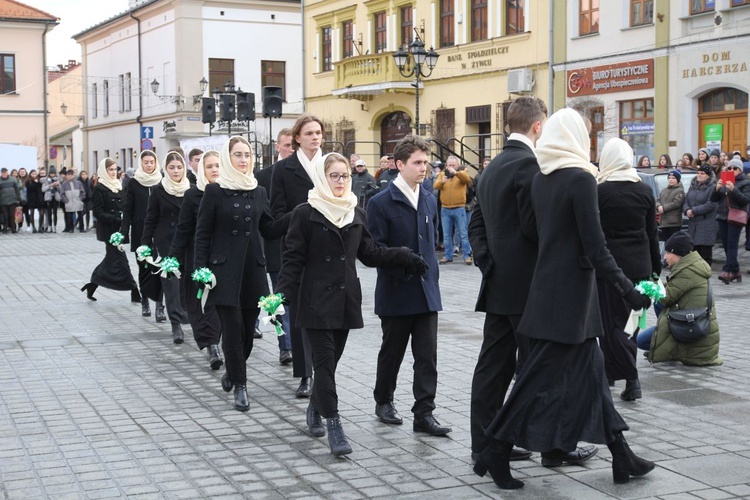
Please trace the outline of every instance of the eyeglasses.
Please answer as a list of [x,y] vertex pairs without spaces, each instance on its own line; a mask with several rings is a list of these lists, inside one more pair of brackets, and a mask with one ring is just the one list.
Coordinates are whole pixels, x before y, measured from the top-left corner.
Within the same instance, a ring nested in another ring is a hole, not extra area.
[[734,166],[732,167],[728,167],[728,170],[732,170],[737,171],[743,170],[739,167]]
[[251,153],[247,153],[235,152],[230,154],[236,158],[237,159],[249,159],[252,157]]
[[349,182],[351,179],[351,174],[342,174],[335,172],[333,173],[328,174],[328,177],[334,182],[339,182],[341,179],[345,182]]

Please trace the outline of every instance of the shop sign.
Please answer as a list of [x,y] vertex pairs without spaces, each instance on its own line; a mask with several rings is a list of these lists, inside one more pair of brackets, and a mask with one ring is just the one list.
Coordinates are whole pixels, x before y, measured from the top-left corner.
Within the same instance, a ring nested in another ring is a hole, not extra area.
[[654,133],[654,121],[644,121],[642,122],[630,122],[623,124],[621,131],[621,136],[623,137],[631,135],[648,135]]
[[567,96],[572,97],[596,95],[609,93],[654,88],[654,59],[636,61],[571,70],[567,72]]
[[721,141],[723,137],[723,124],[707,124],[704,128],[704,136],[706,141]]
[[491,68],[496,65],[500,66],[497,56],[507,55],[510,48],[506,45],[484,49],[464,51],[446,56],[449,63],[455,62],[459,62],[462,70],[469,69]]
[[748,72],[748,67],[747,62],[733,60],[731,51],[722,51],[701,54],[701,65],[682,70],[682,79],[711,76],[717,76],[725,74],[735,74]]

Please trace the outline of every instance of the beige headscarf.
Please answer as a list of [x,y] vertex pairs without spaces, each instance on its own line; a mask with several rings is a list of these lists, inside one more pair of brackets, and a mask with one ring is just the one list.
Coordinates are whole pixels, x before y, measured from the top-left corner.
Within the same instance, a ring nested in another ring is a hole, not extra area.
[[348,164],[344,157],[336,153],[330,153],[315,160],[314,167],[314,174],[312,178],[314,186],[308,193],[308,201],[310,205],[318,211],[335,226],[340,228],[345,226],[353,221],[357,202],[357,197],[351,190],[351,182],[345,183],[345,190],[341,197],[335,197],[326,179],[325,166],[325,161],[329,156],[338,157],[343,163]]
[[[205,187],[209,184],[208,180],[205,174],[204,165],[204,159],[208,156],[214,156],[218,158],[221,154],[217,151],[213,150],[209,150],[204,153],[199,162],[197,167],[196,182],[197,189],[201,191],[201,192],[205,191]],[[221,166],[220,169],[221,172]]]
[[633,159],[633,150],[624,140],[617,138],[612,138],[606,142],[602,150],[599,165],[600,171],[597,177],[598,184],[609,181],[619,181],[640,182],[641,180],[632,165]]
[[254,190],[258,184],[253,172],[252,160],[253,152],[252,147],[250,147],[251,160],[247,173],[242,173],[235,169],[232,163],[230,153],[230,144],[235,137],[245,140],[237,135],[229,139],[224,145],[220,153],[220,175],[216,182],[223,188],[232,190],[247,191]]
[[541,136],[537,142],[535,151],[542,174],[548,175],[560,169],[569,168],[580,168],[596,176],[598,172],[596,168],[589,160],[590,139],[588,131],[582,117],[574,110],[567,107],[554,113],[545,123]]
[[[185,192],[190,188],[189,181],[187,177],[187,167],[183,157],[178,153],[174,151],[170,151],[165,158],[162,169],[163,173],[163,178],[161,181],[162,186],[168,194],[178,197],[183,197]],[[167,158],[172,154],[177,155],[182,163],[183,165],[183,178],[178,182],[173,181],[166,171],[167,165]]]
[[144,153],[148,153],[153,154],[151,151],[142,151],[139,156],[139,162],[133,178],[140,184],[145,187],[152,187],[162,181],[162,172],[158,160],[154,155],[155,163],[155,170],[150,174],[145,172],[142,167],[142,162]]
[[112,180],[109,176],[105,165],[107,161],[112,159],[107,157],[100,161],[97,169],[98,183],[102,184],[113,192],[116,193],[122,190],[122,185],[120,180],[116,178]]

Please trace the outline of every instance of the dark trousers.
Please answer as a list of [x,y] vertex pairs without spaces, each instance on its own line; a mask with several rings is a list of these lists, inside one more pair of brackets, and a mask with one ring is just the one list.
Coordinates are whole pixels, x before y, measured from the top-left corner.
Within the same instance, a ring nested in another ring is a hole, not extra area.
[[[486,313],[483,332],[483,341],[472,382],[471,393],[471,412],[470,416],[471,442],[472,452],[480,453],[490,444],[490,438],[485,435],[485,429],[496,415],[503,403],[509,386],[516,370],[517,327],[521,319],[521,315],[501,315]],[[528,340],[522,339],[523,343],[528,347]]]
[[397,384],[398,373],[410,338],[414,362],[413,394],[415,401],[412,411],[416,416],[430,415],[436,406],[434,402],[437,385],[437,312],[403,316],[380,316],[383,335],[382,344],[378,355],[377,372],[374,393],[374,398],[377,404],[392,402]]
[[[290,334],[290,314],[287,308],[285,308],[285,314],[281,316],[282,328],[285,334],[277,337],[279,349],[280,351],[292,349]],[[275,293],[277,282],[278,282],[279,272],[269,272],[272,288]]]
[[221,338],[221,325],[219,317],[214,306],[208,304],[202,314],[192,312],[188,311],[188,316],[191,327],[193,331],[193,335],[197,345],[201,350],[211,345],[218,345]]
[[190,323],[183,304],[180,287],[179,279],[173,277],[169,279],[161,277],[161,280],[167,312],[171,324],[185,324]]
[[676,226],[672,227],[662,227],[661,230],[661,240],[666,242],[670,237],[681,230],[681,226]]
[[9,230],[16,233],[15,210],[16,204],[13,205],[4,205],[0,206],[0,211],[2,214],[5,221],[5,225],[4,230]]
[[246,362],[250,355],[253,347],[254,324],[259,312],[259,308],[241,309],[236,307],[216,305],[215,309],[220,318],[222,330],[222,344],[228,377],[235,385],[247,385]]
[[726,258],[726,262],[722,269],[724,272],[735,273],[740,270],[738,259],[738,249],[740,236],[742,231],[742,227],[733,224],[729,224],[726,220],[718,220],[719,236],[725,251]]
[[313,405],[324,418],[338,417],[338,398],[336,389],[335,374],[338,362],[344,350],[350,330],[329,330],[305,329],[304,333],[308,337],[312,355],[315,381],[312,391],[311,400]]
[[311,352],[311,347],[309,341],[308,336],[303,333],[302,329],[293,326],[295,319],[291,310],[290,312],[290,322],[292,326],[290,328],[291,346],[293,355],[292,366],[293,364],[293,377],[297,378],[312,377],[313,362]]
[[57,226],[58,218],[58,210],[59,202],[53,200],[46,203],[46,212],[45,227],[50,228],[54,228]]
[[713,254],[713,246],[709,245],[694,245],[694,249],[703,259],[711,267],[713,260],[712,256]]

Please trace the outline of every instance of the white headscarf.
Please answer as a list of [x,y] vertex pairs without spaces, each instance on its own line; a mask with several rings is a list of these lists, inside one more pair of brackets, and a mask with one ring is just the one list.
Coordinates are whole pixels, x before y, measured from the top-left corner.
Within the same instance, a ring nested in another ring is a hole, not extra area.
[[617,138],[612,138],[606,142],[601,153],[599,165],[600,171],[597,177],[598,184],[609,181],[619,181],[640,182],[641,180],[632,165],[633,157],[633,150],[624,140]]
[[[164,164],[162,168],[163,172],[163,177],[161,183],[167,193],[177,197],[183,197],[185,192],[190,188],[189,181],[187,177],[187,167],[183,157],[178,153],[174,151],[170,151],[165,158]],[[166,170],[168,162],[167,159],[172,154],[177,155],[179,158],[183,165],[183,178],[178,182],[173,181]]]
[[[205,187],[209,184],[208,180],[205,174],[204,165],[204,159],[208,156],[216,156],[217,158],[221,155],[218,151],[212,150],[207,150],[203,155],[200,160],[198,164],[196,176],[197,181],[196,182],[197,189],[201,191],[201,192],[205,191]],[[221,166],[220,169],[221,172]]]
[[348,164],[344,157],[336,153],[330,153],[315,160],[312,179],[314,186],[308,193],[308,201],[310,205],[318,211],[335,226],[340,228],[345,226],[353,221],[357,202],[357,197],[351,190],[351,182],[346,182],[344,192],[341,197],[335,197],[326,179],[325,166],[326,158],[333,155],[341,159],[344,164]]
[[150,174],[145,172],[142,167],[142,161],[145,153],[149,153],[153,156],[153,152],[147,150],[140,153],[139,158],[138,166],[133,177],[140,184],[145,187],[152,187],[159,183],[162,179],[162,172],[158,160],[155,155],[153,157],[155,161],[155,170]]
[[97,170],[98,182],[102,184],[113,192],[116,193],[122,190],[122,185],[120,180],[116,178],[115,179],[111,179],[107,172],[106,164],[107,160],[115,161],[108,157],[100,160]]
[[546,121],[541,136],[537,142],[535,152],[540,166],[541,174],[548,175],[557,170],[567,168],[579,168],[596,176],[598,172],[596,168],[589,160],[590,140],[588,131],[582,117],[574,110],[567,107],[556,112]]
[[[231,160],[229,144],[236,138],[241,139],[246,142],[243,137],[235,136],[229,139],[224,145],[220,153],[220,175],[216,182],[223,188],[232,190],[247,191],[254,190],[258,184],[256,179],[252,171],[252,161],[249,162],[247,173],[242,173],[235,169]],[[250,153],[252,158],[254,152],[250,146]]]

